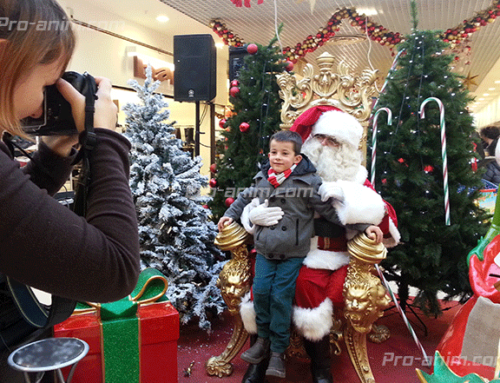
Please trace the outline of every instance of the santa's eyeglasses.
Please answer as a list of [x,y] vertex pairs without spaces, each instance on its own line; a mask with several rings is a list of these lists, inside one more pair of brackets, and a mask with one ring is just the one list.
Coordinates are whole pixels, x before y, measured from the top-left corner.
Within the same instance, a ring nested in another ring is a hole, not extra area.
[[332,146],[339,146],[342,144],[335,139],[335,138],[322,134],[316,134],[312,137],[323,143],[324,142],[326,141],[327,145]]

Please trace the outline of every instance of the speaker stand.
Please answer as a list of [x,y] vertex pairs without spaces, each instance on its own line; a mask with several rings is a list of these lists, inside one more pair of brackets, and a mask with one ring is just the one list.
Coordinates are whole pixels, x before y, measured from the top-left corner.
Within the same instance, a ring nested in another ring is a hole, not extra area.
[[195,105],[195,117],[196,121],[195,128],[195,157],[200,155],[200,102],[196,100]]

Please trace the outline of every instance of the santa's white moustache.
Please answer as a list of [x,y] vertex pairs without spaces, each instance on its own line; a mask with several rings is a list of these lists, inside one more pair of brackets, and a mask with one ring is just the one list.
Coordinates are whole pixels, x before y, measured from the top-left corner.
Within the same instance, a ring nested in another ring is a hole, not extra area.
[[350,145],[345,143],[337,147],[325,146],[319,141],[315,139],[309,139],[302,145],[302,152],[310,159],[317,169],[317,174],[322,178],[324,182],[330,182],[340,180],[353,181],[357,175],[358,169],[361,164],[361,156],[360,151]]

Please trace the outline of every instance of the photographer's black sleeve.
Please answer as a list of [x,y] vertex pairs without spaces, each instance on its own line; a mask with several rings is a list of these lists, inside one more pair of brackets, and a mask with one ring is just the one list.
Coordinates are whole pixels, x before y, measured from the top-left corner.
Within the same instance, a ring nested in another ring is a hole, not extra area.
[[[89,188],[87,218],[79,217],[50,196],[67,175],[67,163],[60,164],[61,174],[55,174],[52,182],[38,173],[36,167],[28,169],[27,175],[12,158],[6,146],[0,142],[0,272],[23,283],[56,295],[82,301],[106,302],[119,299],[130,293],[135,286],[139,272],[139,247],[136,214],[128,183],[129,166],[128,159],[130,144],[123,136],[110,130],[96,129],[98,144],[91,156],[91,169],[92,179]],[[46,157],[40,151],[40,158],[46,169],[57,165],[45,163],[59,160],[54,157]]]

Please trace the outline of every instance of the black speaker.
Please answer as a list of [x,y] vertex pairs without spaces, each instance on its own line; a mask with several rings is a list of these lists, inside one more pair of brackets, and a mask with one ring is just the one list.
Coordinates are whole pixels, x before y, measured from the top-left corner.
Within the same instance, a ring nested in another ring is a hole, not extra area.
[[247,49],[245,45],[245,47],[229,47],[229,80],[232,81],[238,78],[241,70],[244,69],[244,57],[248,55]]
[[210,34],[200,34],[196,35],[180,35],[174,36],[174,61],[175,65],[174,78],[174,101],[210,101],[214,99],[216,95],[216,51],[214,41]]

